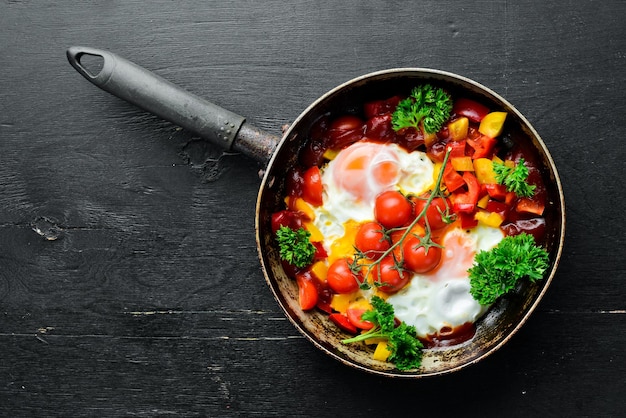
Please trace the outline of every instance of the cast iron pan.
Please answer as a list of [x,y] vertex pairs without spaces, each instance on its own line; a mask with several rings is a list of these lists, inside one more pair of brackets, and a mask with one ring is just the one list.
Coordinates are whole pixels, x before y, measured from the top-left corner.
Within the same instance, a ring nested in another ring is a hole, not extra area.
[[[555,274],[562,251],[565,231],[565,211],[562,187],[555,165],[542,139],[522,114],[497,93],[467,78],[443,71],[418,68],[398,68],[371,73],[346,82],[323,95],[300,114],[280,140],[246,123],[244,118],[185,91],[154,74],[108,51],[84,47],[72,47],[67,50],[68,60],[75,69],[94,85],[168,121],[194,132],[230,151],[240,152],[267,166],[257,199],[256,216],[257,245],[262,268],[267,282],[277,301],[295,327],[319,349],[348,366],[368,372],[393,377],[415,378],[449,373],[478,362],[505,344],[527,320],[546,292]],[[430,83],[444,88],[454,96],[475,99],[492,109],[507,111],[507,130],[514,141],[524,141],[540,162],[548,197],[544,214],[547,226],[543,244],[550,254],[550,267],[544,279],[536,284],[524,283],[512,294],[500,298],[478,323],[475,337],[460,345],[425,350],[421,368],[403,373],[389,363],[371,360],[371,351],[358,344],[345,345],[340,342],[348,336],[329,321],[325,313],[314,311],[303,312],[299,307],[297,283],[283,271],[270,226],[271,214],[283,208],[286,178],[285,173],[297,163],[298,157],[308,140],[311,127],[323,115],[337,116],[358,111],[366,101],[388,98],[396,94],[406,95],[413,86]],[[99,57],[103,64],[94,75],[80,60],[86,56]]]

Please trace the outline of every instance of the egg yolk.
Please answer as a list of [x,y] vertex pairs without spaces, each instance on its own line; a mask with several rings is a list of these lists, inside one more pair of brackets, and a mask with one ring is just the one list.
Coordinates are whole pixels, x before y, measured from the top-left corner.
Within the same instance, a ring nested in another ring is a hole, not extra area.
[[446,280],[452,278],[466,278],[468,269],[472,267],[475,254],[475,244],[461,229],[451,229],[444,237],[442,245],[443,245],[442,257],[438,267],[429,273],[423,276],[433,281]]
[[396,184],[400,176],[400,169],[397,153],[382,144],[367,142],[359,142],[342,151],[335,160],[335,166],[333,174],[334,180],[337,185],[358,199],[364,201],[371,201],[381,192]]

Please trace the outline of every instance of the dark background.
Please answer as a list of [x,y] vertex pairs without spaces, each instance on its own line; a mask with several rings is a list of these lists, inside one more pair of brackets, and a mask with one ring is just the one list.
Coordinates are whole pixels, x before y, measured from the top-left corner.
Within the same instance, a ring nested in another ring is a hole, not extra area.
[[[0,416],[389,416],[397,414],[428,416],[619,416],[626,413],[626,299],[624,204],[626,84],[626,3],[620,0],[561,2],[539,1],[197,1],[134,1],[57,2],[2,0],[0,8]],[[318,351],[289,324],[267,287],[258,262],[254,237],[254,206],[259,183],[258,164],[240,155],[226,154],[185,131],[137,109],[89,84],[66,62],[65,49],[73,44],[109,49],[198,94],[248,118],[249,122],[276,135],[316,98],[338,84],[371,71],[396,67],[430,67],[458,73],[483,83],[508,99],[531,121],[552,153],[563,183],[568,214],[564,252],[557,275],[534,315],[506,346],[477,365],[443,377],[412,381],[387,379],[352,370]]]

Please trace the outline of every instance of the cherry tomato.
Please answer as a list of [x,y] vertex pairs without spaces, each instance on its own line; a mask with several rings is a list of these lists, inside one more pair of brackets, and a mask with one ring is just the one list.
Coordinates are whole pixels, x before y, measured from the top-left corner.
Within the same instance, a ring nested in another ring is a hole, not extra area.
[[393,256],[389,255],[382,259],[378,265],[373,270],[374,275],[376,282],[380,285],[378,289],[383,292],[389,294],[394,293],[401,289],[409,282],[410,276],[407,272],[397,269]]
[[[398,243],[404,235],[406,231],[405,229],[400,229],[391,232],[390,235],[392,245]],[[425,235],[425,230],[423,226],[418,223],[413,226],[409,232],[409,234],[413,234],[421,236]],[[402,250],[402,244],[399,244],[393,248],[393,255],[395,255],[397,261],[403,259]],[[407,234],[407,239],[411,236]]]
[[323,156],[326,150],[327,150],[327,146],[324,140],[317,140],[311,139],[303,148],[301,152],[299,157],[301,164],[305,166],[305,167],[318,166],[322,164],[324,160]]
[[394,96],[388,99],[373,101],[365,103],[364,108],[365,117],[370,118],[376,116],[394,112],[398,104],[401,100],[401,96]]
[[286,226],[296,231],[303,226],[305,215],[301,212],[289,210],[281,210],[283,211],[276,212],[272,214],[271,224],[273,233],[275,233],[282,226]]
[[327,114],[321,116],[318,120],[316,120],[310,130],[310,139],[301,152],[299,156],[300,162],[304,167],[318,166],[322,164],[323,160],[323,155],[327,148],[326,138],[327,136],[327,131],[329,127],[329,119]]
[[365,135],[370,139],[385,141],[389,141],[395,139],[395,132],[392,127],[391,120],[391,114],[385,114],[383,115],[374,116],[367,121],[365,129]]
[[352,115],[345,115],[347,116],[342,116],[334,120],[330,125],[328,132],[328,147],[332,149],[340,149],[348,146],[355,142],[359,141],[363,137],[364,123],[360,118]]
[[302,175],[302,171],[300,168],[294,167],[286,173],[286,192],[287,196],[301,196],[302,188],[304,181]]
[[454,102],[453,109],[453,114],[464,116],[473,121],[474,122],[479,122],[489,113],[489,109],[485,106],[479,103],[469,99],[465,98],[459,98]]
[[363,224],[362,224],[356,234],[355,243],[356,248],[365,254],[369,259],[378,259],[384,251],[390,248],[390,244],[383,232],[383,227],[380,223],[374,222],[368,222]]
[[331,306],[332,298],[334,293],[325,282],[321,282],[317,277],[313,277],[314,283],[316,284],[318,296],[318,300],[316,306],[320,310],[329,314],[333,312],[333,308]]
[[406,198],[402,193],[395,191],[385,191],[377,196],[375,202],[374,214],[377,221],[387,229],[399,227],[404,225],[410,220],[413,210],[411,203]]
[[351,308],[349,307],[346,312],[347,317],[352,324],[356,327],[360,329],[367,330],[373,328],[374,324],[368,321],[364,321],[361,317],[364,312],[368,311],[368,309],[362,308]]
[[416,273],[425,273],[434,269],[440,263],[442,251],[440,247],[431,246],[427,250],[421,243],[418,237],[413,236],[405,240],[403,244],[404,265],[409,269]]
[[300,274],[296,274],[296,280],[298,285],[299,291],[299,302],[301,309],[305,310],[309,310],[314,308],[317,304],[318,300],[318,293],[316,285],[313,281],[315,279],[308,275]]
[[334,292],[342,294],[355,292],[359,289],[360,277],[355,275],[351,270],[349,265],[350,259],[342,258],[335,261],[329,268],[327,274],[327,281],[328,285]]
[[302,198],[307,202],[314,206],[321,206],[323,203],[323,199],[322,195],[323,189],[321,174],[319,167],[313,166],[304,172],[303,177],[302,194]]
[[[425,226],[427,220],[431,229],[434,230],[440,229],[446,226],[447,224],[444,219],[447,207],[447,201],[440,197],[434,197],[427,209],[425,215],[418,221],[420,225]],[[413,198],[415,212],[415,216],[420,215],[424,209],[428,198],[428,195],[420,198]]]

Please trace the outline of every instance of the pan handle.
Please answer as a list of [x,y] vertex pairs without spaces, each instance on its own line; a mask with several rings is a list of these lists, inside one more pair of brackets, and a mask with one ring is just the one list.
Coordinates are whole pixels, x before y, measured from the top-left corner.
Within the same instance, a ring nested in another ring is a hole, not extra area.
[[[87,47],[74,46],[67,49],[67,58],[71,65],[92,84],[138,107],[195,133],[226,150],[240,152],[261,162],[267,164],[278,144],[279,138],[247,124],[245,118],[207,101],[175,85],[153,73],[135,64],[108,51]],[[99,57],[100,63],[95,74],[80,61],[84,56]]]

